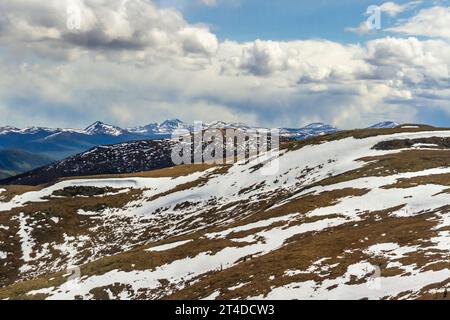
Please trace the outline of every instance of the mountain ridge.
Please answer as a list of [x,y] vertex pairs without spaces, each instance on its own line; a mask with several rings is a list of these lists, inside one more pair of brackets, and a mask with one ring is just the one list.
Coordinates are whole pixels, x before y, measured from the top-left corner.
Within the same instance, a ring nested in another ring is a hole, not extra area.
[[[127,128],[123,128],[97,121],[83,129],[68,129],[41,127],[29,127],[21,129],[10,126],[0,127],[0,149],[22,150],[24,154],[36,154],[36,157],[43,156],[56,161],[71,157],[101,145],[111,145],[144,140],[157,140],[170,138],[176,130],[181,129],[192,132],[197,129],[191,124],[186,123],[178,119],[169,119],[159,123],[151,123],[144,126]],[[338,128],[322,123],[313,123],[301,128],[280,128],[280,137],[301,140],[317,136],[338,132]],[[261,127],[253,126],[243,123],[230,123],[223,121],[214,121],[214,122],[202,124],[202,131],[209,128],[226,129],[233,129],[247,131],[262,129],[267,129]],[[7,175],[21,174],[25,172],[0,164],[0,169],[4,173],[3,178],[7,178]],[[385,122],[372,126],[379,128],[394,127],[391,122]],[[38,167],[30,167],[31,171]]]
[[[36,185],[50,183],[62,178],[81,176],[89,176],[101,174],[113,174],[132,173],[170,167],[174,166],[171,157],[171,147],[173,142],[169,139],[162,139],[160,140],[144,140],[124,142],[116,144],[102,145],[94,147],[86,151],[32,170],[0,180],[0,184],[11,185]],[[326,139],[334,136],[345,135],[352,131],[331,132],[327,132],[330,126],[314,124],[308,129],[304,129],[301,141],[307,143],[311,139]],[[433,130],[440,129],[427,126],[407,126],[403,128],[400,126],[396,128],[372,129],[361,130],[369,132],[383,134],[400,131]],[[291,138],[289,128],[282,132],[281,141],[282,145],[285,146],[299,140]],[[321,129],[319,134],[317,134],[317,128]],[[154,158],[154,154],[158,154],[158,158]]]
[[[36,157],[41,156],[57,161],[86,151],[97,146],[117,144],[134,141],[149,140],[157,140],[170,138],[174,132],[180,128],[191,132],[194,131],[194,126],[186,123],[178,119],[171,119],[158,123],[152,123],[141,127],[123,128],[105,123],[100,121],[95,122],[83,129],[68,128],[28,127],[22,129],[10,126],[0,127],[0,149],[9,150],[9,149],[20,150],[24,152],[23,154],[36,154]],[[313,135],[322,134],[337,131],[337,129],[330,126],[325,126],[322,128],[317,128],[313,131],[309,129],[303,129],[281,130],[282,134],[293,138],[303,139]],[[204,124],[202,129],[219,126],[244,130],[251,130],[253,127],[242,124],[228,124],[224,122],[217,123]],[[23,173],[23,171],[17,171],[13,168],[0,165],[0,169],[6,174]]]
[[[152,123],[142,126],[122,128],[118,126],[105,123],[101,121],[96,121],[90,125],[83,129],[67,128],[32,127],[27,127],[22,129],[10,126],[0,127],[0,140],[2,135],[10,134],[14,133],[24,135],[28,134],[48,133],[50,138],[53,134],[62,133],[71,133],[91,135],[107,135],[116,136],[128,134],[137,134],[142,136],[151,135],[164,135],[171,134],[176,130],[182,128],[190,131],[194,131],[194,125],[189,123],[184,122],[178,119],[169,119],[159,123]],[[235,129],[269,129],[268,127],[247,125],[246,123],[235,123],[218,120],[208,123],[202,123],[202,129],[213,128],[217,128],[222,129],[226,128]],[[336,127],[319,122],[307,125],[303,127],[289,128],[280,127],[279,130],[295,130],[300,131],[304,129],[324,129],[338,131]]]

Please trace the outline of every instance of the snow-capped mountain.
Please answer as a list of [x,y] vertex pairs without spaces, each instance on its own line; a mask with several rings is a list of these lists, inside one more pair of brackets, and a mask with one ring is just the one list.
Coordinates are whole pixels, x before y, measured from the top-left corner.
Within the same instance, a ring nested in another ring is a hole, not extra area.
[[392,121],[385,121],[376,124],[368,128],[376,129],[380,129],[395,128],[399,126],[400,124],[396,122]]
[[251,130],[260,129],[261,127],[250,126],[250,125],[243,123],[229,123],[222,121],[215,121],[213,122],[204,124],[202,129],[233,129],[246,131]]
[[178,129],[188,129],[191,127],[182,121],[178,119],[174,119],[172,120],[167,120],[162,123],[158,126],[158,133],[165,134],[171,134]]
[[158,132],[159,124],[157,123],[153,123],[143,126],[133,127],[125,129],[127,131],[134,134],[144,135],[149,133],[152,132]]
[[[99,145],[119,143],[129,141],[161,139],[170,138],[174,131],[178,129],[184,129],[192,132],[194,128],[193,124],[189,124],[177,119],[173,119],[159,123],[152,123],[144,126],[134,127],[124,129],[114,125],[108,124],[98,121],[83,129],[71,129],[36,127],[30,127],[21,129],[9,126],[0,128],[0,148],[11,148],[25,150],[29,152],[33,152],[42,153],[54,159],[60,159],[86,150]],[[308,137],[337,131],[337,129],[323,124],[315,124],[304,128],[290,129],[280,129],[282,136],[298,139],[303,139]],[[241,130],[251,130],[260,128],[240,123],[229,123],[221,121],[217,121],[212,123],[203,124],[202,129],[215,128],[222,129],[229,128]]]
[[[97,146],[115,144],[133,141],[163,139],[170,138],[175,130],[182,129],[192,132],[194,128],[193,124],[188,124],[178,119],[172,119],[157,123],[153,123],[143,126],[128,128],[124,129],[114,125],[108,124],[98,121],[83,129],[73,129],[37,127],[30,127],[22,129],[9,126],[0,128],[0,149],[9,150],[24,151],[20,154],[35,154],[38,159],[46,158],[50,161],[59,160],[66,158],[90,149]],[[305,129],[291,129],[281,130],[282,136],[297,139],[302,139],[322,133],[320,129],[311,130],[309,127]],[[257,128],[247,125],[218,121],[216,122],[203,125],[202,129],[215,128],[231,128],[241,130],[249,130]],[[0,163],[0,171],[13,174],[22,173],[15,170]],[[326,131],[329,132],[335,130],[334,128]]]
[[332,126],[321,123],[314,123],[302,128],[297,129],[295,128],[286,128],[280,129],[281,136],[288,137],[300,140],[302,139],[306,139],[311,137],[318,136],[326,134],[330,134],[338,131],[338,129]]
[[6,127],[0,128],[0,149],[9,149],[24,150],[28,152],[37,153],[41,154],[53,159],[58,160],[87,150],[93,147],[101,145],[114,144],[131,141],[162,139],[170,137],[171,133],[169,129],[169,122],[162,126],[156,124],[130,130],[120,128],[120,127],[98,121],[83,129],[72,129],[35,127],[31,127],[22,129],[11,127]]
[[171,119],[165,121],[161,123],[153,123],[145,126],[133,127],[125,129],[126,132],[138,134],[145,136],[152,135],[158,135],[162,137],[168,137],[172,135],[172,133],[178,129],[186,129],[190,131],[192,130],[192,126],[187,124],[182,121],[178,119]]
[[4,127],[0,127],[0,135],[11,134],[20,134],[24,135],[29,134],[38,134],[42,133],[45,134],[49,134],[54,133],[58,131],[58,129],[54,129],[43,127],[29,127],[22,129],[10,126],[6,126]]
[[[304,299],[447,299],[450,280],[449,182],[450,168],[448,160],[450,130],[418,126],[390,130],[362,130],[341,132],[304,141],[288,141],[278,160],[278,170],[268,177],[262,172],[273,164],[267,161],[208,166],[181,166],[161,170],[121,175],[72,178],[37,187],[3,186],[0,196],[0,299]],[[81,265],[81,276],[74,282],[68,269]],[[119,148],[113,148],[110,155],[122,157]],[[86,164],[98,159],[86,154]],[[160,154],[149,152],[149,161]]]
[[[13,134],[26,136],[27,135],[44,135],[48,140],[60,134],[72,134],[92,136],[109,136],[113,137],[128,136],[136,136],[143,139],[148,137],[155,138],[168,138],[172,133],[178,129],[185,129],[192,132],[195,125],[186,123],[178,119],[167,120],[161,123],[152,123],[144,126],[132,127],[124,129],[116,126],[98,121],[83,129],[62,129],[58,128],[54,129],[39,127],[31,127],[23,129],[14,128],[9,126],[0,128],[0,148],[2,136]],[[282,134],[301,137],[317,134],[329,133],[337,131],[337,128],[321,123],[315,123],[302,128],[279,128]],[[252,130],[259,129],[269,129],[267,128],[248,125],[244,123],[229,123],[222,121],[217,121],[209,123],[205,123],[201,126],[203,130],[211,128],[224,129]]]
[[[12,149],[29,153],[51,160],[60,160],[87,150],[97,146],[115,144],[133,141],[163,139],[170,138],[176,129],[182,129],[192,132],[196,129],[193,124],[186,123],[178,119],[173,119],[157,123],[153,123],[143,126],[133,127],[124,129],[117,126],[98,121],[83,129],[72,129],[37,127],[30,127],[22,129],[9,126],[0,128],[0,149]],[[330,134],[339,130],[335,127],[321,123],[314,123],[302,128],[280,128],[280,134],[282,138],[301,140],[321,135]],[[248,125],[244,123],[230,123],[221,121],[202,124],[201,130],[213,128],[222,129],[233,129],[245,131],[264,129],[260,127]],[[392,128],[399,125],[393,122],[383,122],[371,128]],[[0,171],[22,173],[11,170],[6,167],[2,167],[0,162]]]
[[126,133],[123,129],[119,128],[119,127],[106,124],[99,121],[97,121],[85,129],[84,132],[89,135],[103,135],[118,136],[122,135]]

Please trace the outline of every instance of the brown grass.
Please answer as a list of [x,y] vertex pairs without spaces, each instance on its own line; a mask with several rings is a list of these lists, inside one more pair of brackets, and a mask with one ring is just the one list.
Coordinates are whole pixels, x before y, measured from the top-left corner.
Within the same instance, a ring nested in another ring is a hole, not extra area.
[[450,150],[407,150],[396,153],[373,157],[366,157],[357,160],[369,163],[358,169],[354,170],[322,180],[317,185],[325,186],[353,180],[366,177],[383,177],[401,173],[416,172],[441,167],[447,167],[450,163]]
[[150,178],[154,178],[169,177],[174,178],[182,176],[186,176],[194,173],[204,171],[211,168],[215,167],[217,165],[199,164],[194,164],[190,165],[181,165],[173,167],[156,170],[141,172],[125,174],[98,175],[94,176],[67,177],[60,179],[62,180],[85,179],[98,179],[121,178],[129,178],[133,177]]
[[415,187],[419,185],[435,184],[445,186],[450,186],[450,174],[436,174],[434,175],[422,176],[404,179],[400,179],[395,183],[384,187],[385,189],[396,188],[408,188]]
[[[383,276],[399,275],[402,271],[396,268],[387,268],[388,259],[381,257],[368,256],[364,251],[367,247],[379,243],[395,242],[402,246],[416,245],[423,248],[431,246],[430,239],[436,236],[439,230],[432,230],[438,223],[437,216],[431,212],[412,217],[400,218],[390,215],[402,206],[383,211],[366,213],[358,223],[352,222],[318,232],[310,232],[293,236],[279,249],[262,256],[251,256],[241,259],[233,268],[212,271],[187,284],[185,288],[171,294],[164,291],[148,292],[139,292],[138,296],[143,298],[153,295],[169,299],[193,299],[204,298],[219,289],[221,299],[242,298],[258,295],[266,295],[272,288],[295,282],[312,280],[319,282],[323,280],[322,275],[332,279],[342,276],[351,264],[365,260],[381,267]],[[244,246],[231,239],[244,237],[266,229],[313,222],[322,219],[340,217],[339,212],[327,217],[307,217],[301,215],[317,208],[331,206],[344,197],[357,197],[366,194],[368,190],[351,188],[314,194],[307,194],[274,209],[274,205],[314,186],[327,185],[369,176],[387,176],[397,173],[419,171],[432,168],[448,166],[448,150],[410,150],[388,155],[359,159],[368,163],[362,168],[334,177],[328,178],[314,185],[300,186],[298,190],[292,193],[276,191],[272,194],[265,194],[259,203],[231,203],[220,207],[212,201],[209,205],[212,209],[202,216],[191,219],[202,218],[208,227],[191,233],[169,238],[117,254],[117,251],[105,252],[108,256],[82,266],[82,275],[87,276],[103,274],[113,270],[150,270],[167,263],[206,252],[213,254],[225,248]],[[140,199],[142,190],[133,190],[128,193],[113,196],[81,198],[79,193],[67,192],[69,198],[53,199],[47,203],[34,203],[0,214],[0,223],[16,216],[21,212],[51,226],[51,232],[46,228],[34,228],[33,237],[40,243],[60,241],[64,233],[75,236],[88,233],[88,229],[95,224],[87,217],[76,215],[77,210],[95,211],[105,208],[120,208],[134,199]],[[14,268],[0,271],[8,280],[5,287],[0,289],[0,298],[44,298],[44,296],[26,296],[29,291],[60,284],[65,281],[63,274],[43,275],[35,279],[12,284],[17,276],[17,267],[21,265],[19,242],[15,238],[13,247],[7,249],[15,255]],[[415,129],[386,129],[349,131],[298,142],[287,142],[286,147],[296,149],[306,145],[348,137],[363,138],[375,135],[443,129],[422,127]],[[75,178],[177,177],[216,167],[218,168],[210,175],[227,173],[229,166],[192,165],[135,174],[82,177]],[[400,260],[404,265],[413,264],[431,270],[450,268],[448,257],[435,249],[422,252],[417,251]],[[203,237],[206,233],[222,231],[230,228],[285,215],[299,212],[299,220],[277,223],[270,226],[232,234],[224,239],[211,240]],[[450,185],[450,174],[400,180],[389,188],[412,187],[416,184],[437,183],[441,185]],[[323,264],[330,265],[339,264],[328,271],[324,270],[290,277],[285,276],[285,270],[306,270],[315,262],[325,257],[329,259]],[[150,252],[144,251],[150,247],[189,239],[195,240],[166,252]],[[95,298],[107,299],[106,288],[116,293],[130,288],[119,283],[102,288],[97,288],[91,292]],[[209,176],[177,187],[156,197],[200,186],[208,181]],[[163,232],[160,225],[145,231],[140,237],[149,239]],[[1,242],[10,240],[10,236],[17,237],[17,223],[9,223],[11,230],[0,238]],[[26,192],[33,188],[10,186],[4,195],[9,196],[15,192]],[[181,227],[195,229],[194,221],[188,220]],[[56,227],[49,221],[51,217],[63,218]],[[167,279],[160,279],[162,288],[170,289]],[[241,283],[249,283],[233,291],[226,289]],[[442,283],[423,290],[421,297],[428,297],[428,291]],[[221,221],[235,221],[218,226]],[[178,204],[189,208],[192,203]],[[237,204],[233,211],[227,210]]]
[[283,144],[284,148],[291,150],[297,150],[307,145],[314,144],[320,144],[324,142],[334,141],[343,139],[351,137],[358,139],[362,139],[375,136],[388,135],[399,133],[410,133],[426,131],[446,131],[450,130],[449,128],[438,128],[426,125],[412,125],[414,126],[418,126],[418,128],[404,128],[400,127],[387,129],[363,129],[343,131],[316,137],[300,141],[290,141]]
[[[221,292],[220,299],[239,299],[266,294],[274,287],[278,287],[294,282],[313,280],[318,282],[322,282],[321,274],[330,279],[340,277],[347,271],[347,267],[354,263],[366,260],[375,265],[381,266],[382,275],[387,277],[400,274],[400,270],[386,267],[388,261],[384,258],[367,256],[363,251],[369,246],[379,243],[395,242],[401,245],[422,245],[420,239],[435,236],[436,232],[430,231],[436,223],[429,220],[431,215],[403,218],[390,217],[389,212],[399,208],[393,208],[389,210],[367,214],[364,221],[355,227],[354,222],[346,224],[320,232],[312,232],[298,235],[290,239],[288,244],[277,250],[263,256],[253,258],[221,272],[211,272],[193,285],[171,295],[168,299],[193,299],[204,298],[217,290]],[[315,262],[325,257],[330,258],[326,261],[327,265],[339,264],[328,273],[323,271],[318,273],[303,274],[292,277],[284,276],[285,270],[306,270]],[[428,263],[429,259],[423,254],[413,253],[402,262],[409,263],[413,261],[420,267]],[[234,291],[230,291],[225,288],[248,282],[248,285]],[[274,280],[269,280],[270,276],[274,276]],[[444,265],[450,266],[450,261]],[[441,256],[444,262],[446,257]]]

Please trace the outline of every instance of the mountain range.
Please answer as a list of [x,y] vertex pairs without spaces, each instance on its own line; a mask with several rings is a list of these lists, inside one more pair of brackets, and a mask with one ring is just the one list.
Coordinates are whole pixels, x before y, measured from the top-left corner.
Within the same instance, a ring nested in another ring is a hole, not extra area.
[[[123,128],[98,121],[83,129],[69,129],[38,127],[30,127],[22,129],[9,126],[0,128],[0,150],[4,150],[0,154],[0,179],[16,175],[39,167],[86,151],[97,146],[117,144],[134,141],[149,140],[158,140],[170,138],[176,129],[184,129],[193,132],[195,126],[183,122],[177,118],[159,123],[154,123],[144,126],[127,128]],[[295,139],[304,139],[309,137],[338,131],[335,127],[319,123],[296,129],[280,129],[281,135]],[[229,128],[243,130],[249,130],[258,128],[239,123],[228,123],[220,121],[202,125],[202,129],[213,128],[224,129]],[[5,159],[9,149],[14,151],[14,158],[16,163],[21,163],[21,165],[13,164]]]
[[[60,155],[78,148],[84,148],[80,151],[88,150],[85,146],[90,145],[90,146],[128,141],[150,139],[160,139],[169,138],[177,129],[183,129],[194,132],[194,125],[185,123],[177,119],[163,121],[161,124],[155,123],[144,126],[127,128],[123,128],[98,121],[83,129],[68,129],[37,127],[31,127],[23,129],[8,126],[0,128],[0,148],[12,147],[19,148],[26,146],[29,150],[42,152],[47,151],[53,152],[57,145],[60,149]],[[299,128],[279,128],[282,135],[300,139],[311,136],[339,131],[335,127],[321,123],[315,123],[305,127]],[[218,121],[202,125],[203,130],[210,128],[225,129],[237,129],[242,130],[265,129],[261,127],[250,126],[242,123],[228,123],[221,121]]]
[[[154,123],[144,126],[123,128],[98,121],[83,129],[69,129],[38,127],[32,127],[21,129],[9,126],[0,128],[0,180],[11,177],[57,162],[52,166],[40,169],[54,171],[55,168],[62,168],[58,161],[70,157],[76,159],[84,157],[83,153],[99,146],[119,144],[136,141],[151,140],[161,140],[170,138],[176,129],[184,129],[191,132],[195,130],[194,125],[186,123],[178,119],[173,119],[159,123]],[[320,123],[314,123],[301,128],[280,128],[280,136],[287,139],[302,140],[339,131],[336,127]],[[242,123],[228,123],[221,120],[206,124],[202,124],[202,131],[209,128],[224,129],[233,129],[245,131],[265,128],[252,126]],[[399,125],[395,122],[386,121],[375,125],[370,128],[393,128]],[[74,172],[73,168],[67,168],[67,162],[62,162],[64,169],[55,176],[66,176],[68,172]],[[82,167],[87,170],[74,170],[79,174],[88,173],[93,170]],[[120,173],[107,166],[110,170],[106,173]],[[20,182],[16,178],[10,181]],[[99,153],[99,150],[94,150],[93,153]],[[144,168],[149,169],[151,165]],[[47,177],[52,177],[51,173]]]
[[10,148],[26,150],[30,152],[43,154],[56,160],[87,150],[95,146],[131,141],[150,139],[150,140],[170,137],[173,130],[182,125],[180,120],[168,120],[160,124],[152,124],[144,127],[124,129],[116,126],[103,123],[98,121],[84,129],[70,129],[35,127],[31,127],[23,129],[8,126],[0,128],[0,148]]

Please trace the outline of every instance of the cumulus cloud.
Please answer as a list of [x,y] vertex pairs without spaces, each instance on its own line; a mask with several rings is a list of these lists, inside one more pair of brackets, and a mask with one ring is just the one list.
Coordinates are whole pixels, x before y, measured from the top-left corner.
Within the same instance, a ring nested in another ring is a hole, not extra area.
[[450,7],[437,6],[429,8],[423,9],[416,15],[394,27],[388,29],[388,31],[410,35],[418,36],[435,37],[445,38],[450,39]]
[[366,22],[368,21],[363,21],[365,22],[361,22],[361,24],[357,27],[348,27],[344,30],[347,32],[350,32],[355,33],[359,35],[364,35],[373,32],[373,31],[370,27],[370,25]]
[[[243,121],[256,124],[280,126],[298,126],[313,121],[323,121],[344,127],[364,126],[388,118],[411,123],[424,107],[449,108],[448,96],[450,43],[445,39],[427,39],[387,37],[370,41],[364,44],[343,44],[327,40],[275,41],[256,40],[247,42],[219,41],[207,26],[188,23],[176,9],[161,9],[151,2],[143,0],[49,0],[45,2],[34,0],[15,0],[0,3],[0,43],[3,49],[0,55],[0,112],[16,125],[60,125],[81,126],[94,119],[98,119],[122,125],[132,125],[174,117],[191,120],[208,120]],[[67,28],[67,6],[76,4],[81,9],[82,17],[79,31]],[[31,120],[28,114],[36,114]]]
[[250,73],[256,75],[269,75],[277,71],[282,71],[288,69],[287,60],[287,53],[281,47],[279,43],[270,41],[263,42],[265,41],[256,40],[253,44],[243,49],[241,64],[242,69],[246,70]]
[[[24,46],[24,42],[34,41],[34,45],[51,50],[94,50],[106,53],[117,51],[127,51],[136,52],[142,57],[153,59],[157,56],[172,55],[185,56],[189,54],[202,54],[208,56],[214,53],[217,48],[218,42],[216,36],[208,30],[207,26],[189,25],[178,11],[171,9],[160,9],[150,2],[143,0],[49,0],[44,2],[32,0],[17,0],[0,3],[0,10],[4,13],[1,19],[0,40],[15,42],[19,46]],[[70,19],[79,20],[79,25],[75,24],[70,28]]]
[[416,2],[412,2],[405,4],[401,5],[394,2],[386,2],[381,5],[380,6],[380,10],[385,13],[392,17],[394,17],[408,9],[416,5],[422,1],[414,1]]
[[253,42],[241,44],[237,43],[233,44],[237,52],[234,56],[228,51],[229,64],[225,63],[225,66],[231,66],[230,69],[239,74],[242,73],[260,77],[274,77],[279,76],[286,77],[290,75],[294,79],[298,80],[300,77],[302,83],[307,82],[321,81],[332,78],[337,79],[343,79],[351,76],[355,73],[367,69],[367,65],[363,60],[363,50],[358,45],[342,45],[338,43],[324,40],[314,40],[281,42],[257,40]]
[[[398,4],[394,2],[386,2],[378,6],[379,12],[386,14],[390,17],[395,17],[404,12],[413,8],[422,3],[422,1],[414,1],[404,4]],[[355,33],[359,35],[363,35],[371,33],[374,33],[374,31],[371,27],[369,21],[363,21],[356,27],[347,27],[344,31]],[[371,12],[367,11],[366,15],[372,14],[375,12]]]

